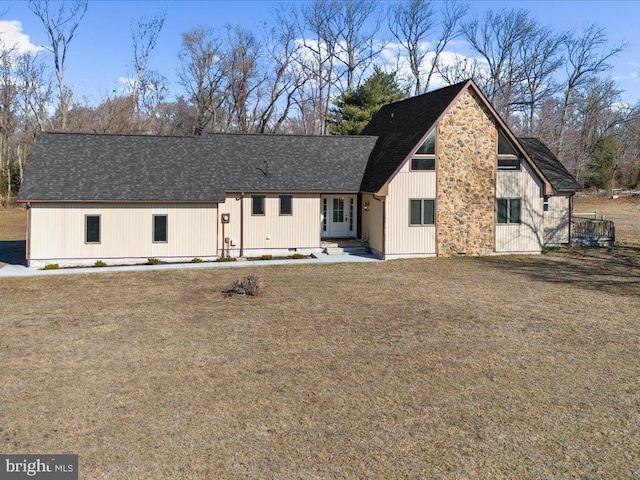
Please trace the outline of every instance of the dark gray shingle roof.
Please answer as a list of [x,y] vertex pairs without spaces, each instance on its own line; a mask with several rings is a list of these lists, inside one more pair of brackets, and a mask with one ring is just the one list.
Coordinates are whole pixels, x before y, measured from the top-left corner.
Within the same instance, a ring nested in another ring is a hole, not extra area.
[[[197,137],[55,133],[40,133],[38,137],[19,196],[19,200],[83,201],[223,201],[225,191],[243,190],[250,191],[322,191],[335,192],[358,191],[370,153],[376,142],[376,137],[217,134]],[[269,173],[266,177],[258,168]]]
[[361,189],[366,192],[378,192],[402,163],[412,150],[466,85],[468,81],[460,83],[401,101],[385,106],[379,110],[361,134],[380,137],[371,155],[362,183]]
[[582,187],[569,172],[559,160],[539,138],[527,137],[520,137],[517,139],[538,168],[551,184],[554,189],[558,192],[572,192],[583,189]]
[[[187,202],[224,201],[226,191],[259,191],[378,192],[468,82],[458,84],[385,106],[378,112],[359,136],[258,135],[254,134],[212,134],[199,137],[82,134],[76,133],[42,133],[38,136],[19,195],[19,201],[163,201]],[[534,138],[517,139],[557,192],[568,192],[580,189],[580,185],[541,141]]]

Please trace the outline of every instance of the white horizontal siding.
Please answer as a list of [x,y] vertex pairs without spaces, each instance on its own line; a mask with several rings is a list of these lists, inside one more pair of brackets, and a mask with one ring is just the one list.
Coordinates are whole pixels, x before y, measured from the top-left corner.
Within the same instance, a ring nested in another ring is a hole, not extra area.
[[496,225],[496,253],[521,252],[540,252],[543,244],[543,184],[535,175],[529,166],[524,162],[521,171],[497,171],[496,198],[521,198],[521,224]]
[[435,226],[410,226],[410,199],[436,199],[436,173],[432,171],[413,171],[402,169],[389,184],[389,191],[386,200],[387,215],[386,220],[387,244],[385,253],[390,256],[436,254],[435,242],[436,234]]
[[[30,208],[30,259],[35,261],[42,260],[70,260],[97,259],[106,261],[119,259],[192,257],[211,257],[217,255],[216,244],[216,223],[217,209],[215,204],[158,204],[36,203]],[[85,244],[85,215],[100,215],[100,244]],[[168,242],[164,243],[153,243],[153,215],[167,215]]]

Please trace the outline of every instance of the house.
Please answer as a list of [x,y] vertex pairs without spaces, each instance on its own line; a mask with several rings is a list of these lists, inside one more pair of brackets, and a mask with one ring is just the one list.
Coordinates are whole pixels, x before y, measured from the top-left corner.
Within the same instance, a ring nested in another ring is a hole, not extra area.
[[322,239],[349,238],[365,240],[371,252],[383,259],[410,257],[518,253],[539,253],[545,244],[566,244],[569,240],[571,197],[580,186],[542,142],[531,138],[516,139],[472,80],[384,106],[359,136],[327,136],[220,134],[191,137],[40,133],[18,199],[28,206],[27,254],[29,265],[92,265],[97,259],[113,264],[140,263],[151,257],[169,261],[187,261],[195,257],[211,260],[224,256],[284,255],[320,252]]

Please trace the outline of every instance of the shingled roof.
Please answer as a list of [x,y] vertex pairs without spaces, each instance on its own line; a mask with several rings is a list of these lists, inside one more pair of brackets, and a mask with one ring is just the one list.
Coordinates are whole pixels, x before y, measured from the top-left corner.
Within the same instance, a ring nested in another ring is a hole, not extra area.
[[467,81],[384,106],[376,113],[361,135],[377,136],[379,139],[371,155],[361,186],[361,190],[367,192],[378,192],[417,145],[455,98],[465,87],[470,82]]
[[559,192],[574,192],[583,188],[569,172],[559,160],[539,138],[529,137],[520,137],[517,139],[538,168],[551,184],[555,191]]
[[[282,192],[378,192],[397,170],[462,90],[473,82],[467,81],[385,106],[373,118],[359,136],[262,135],[254,134],[211,134],[200,137],[63,133],[39,133],[27,172],[18,197],[20,201],[134,201],[213,202],[225,201],[225,192],[245,191]],[[571,192],[582,188],[540,139],[526,138],[517,139],[541,173],[557,192]]]
[[29,163],[29,169],[19,194],[19,201],[164,201],[189,202],[224,201],[226,191],[291,191],[357,192],[371,151],[377,139],[373,137],[225,134],[217,134],[194,137],[60,133],[40,133]]

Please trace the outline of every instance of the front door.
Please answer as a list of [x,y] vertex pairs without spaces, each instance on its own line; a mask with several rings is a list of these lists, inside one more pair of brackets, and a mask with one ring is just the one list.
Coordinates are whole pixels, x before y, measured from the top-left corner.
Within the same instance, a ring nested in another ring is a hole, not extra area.
[[341,238],[356,237],[356,196],[352,195],[337,195],[333,196],[324,196],[321,198],[322,204],[322,238]]

